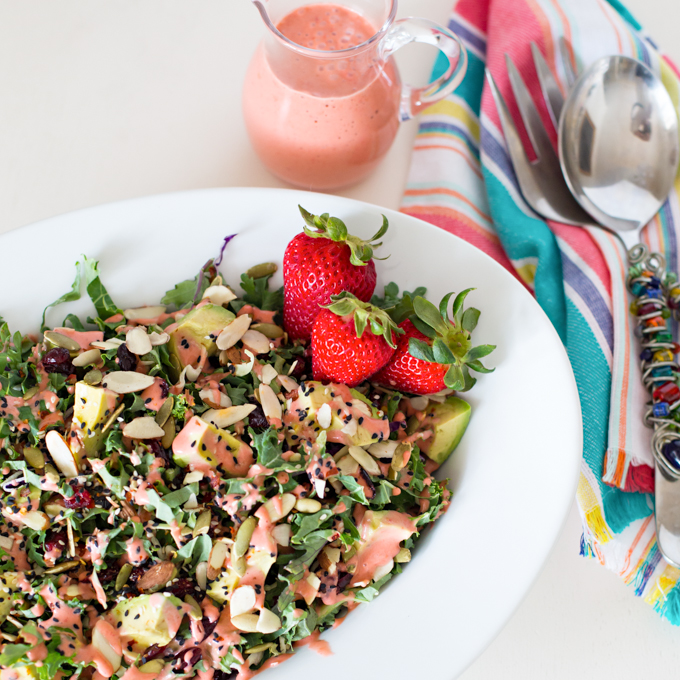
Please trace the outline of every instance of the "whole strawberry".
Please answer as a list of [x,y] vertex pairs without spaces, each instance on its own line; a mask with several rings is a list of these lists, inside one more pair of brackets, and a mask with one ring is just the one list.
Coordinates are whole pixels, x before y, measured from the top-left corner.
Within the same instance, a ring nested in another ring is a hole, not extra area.
[[399,339],[395,353],[387,365],[372,377],[372,381],[401,392],[416,394],[432,394],[448,388],[459,391],[468,391],[477,380],[469,375],[469,369],[485,374],[495,369],[486,369],[478,360],[496,349],[493,345],[472,346],[470,338],[479,318],[479,311],[473,308],[463,311],[464,300],[471,288],[459,294],[454,301],[451,322],[447,312],[449,300],[454,293],[450,293],[442,299],[439,309],[419,295],[413,301],[414,314],[398,325],[403,332]]
[[308,226],[288,244],[284,256],[283,266],[284,288],[284,326],[290,339],[309,340],[313,324],[323,305],[327,305],[333,296],[347,290],[363,302],[369,301],[375,289],[376,279],[375,265],[372,259],[374,247],[378,247],[381,243],[372,243],[384,235],[388,227],[387,219],[383,216],[383,226],[368,242],[348,234],[346,225],[342,221],[327,214],[315,216],[300,208],[301,213]]
[[320,311],[314,323],[312,334],[312,362],[314,380],[347,384],[351,387],[358,385],[384,366],[391,358],[395,350],[395,335],[400,331],[386,312],[347,293],[332,297],[332,303]]

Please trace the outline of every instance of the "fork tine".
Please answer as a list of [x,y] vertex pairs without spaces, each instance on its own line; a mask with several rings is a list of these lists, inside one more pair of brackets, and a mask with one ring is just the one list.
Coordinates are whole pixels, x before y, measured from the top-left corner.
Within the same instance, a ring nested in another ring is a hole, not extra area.
[[570,42],[563,36],[559,37],[558,45],[559,49],[565,71],[568,87],[571,89],[577,78],[578,73],[572,60],[573,49]]
[[561,90],[552,72],[535,42],[531,42],[531,46],[533,58],[545,102],[551,117],[555,130],[557,130],[561,112],[564,104],[564,98]]
[[517,103],[522,120],[532,143],[535,152],[538,158],[547,158],[555,155],[550,139],[525,83],[517,68],[506,52],[506,63],[511,86]]

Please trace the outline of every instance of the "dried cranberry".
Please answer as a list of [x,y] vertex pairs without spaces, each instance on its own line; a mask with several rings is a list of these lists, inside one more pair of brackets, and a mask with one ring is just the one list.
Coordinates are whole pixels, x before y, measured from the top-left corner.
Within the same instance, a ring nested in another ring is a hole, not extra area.
[[164,399],[168,397],[169,393],[169,388],[168,384],[165,380],[161,379],[160,378],[159,384],[158,382],[161,392],[161,398]]
[[126,371],[134,371],[137,366],[137,356],[130,351],[125,342],[118,347],[117,354],[121,370]]
[[178,653],[175,657],[177,661],[175,668],[180,671],[185,671],[194,667],[202,657],[202,649],[195,647]]
[[249,421],[249,426],[253,428],[253,430],[259,433],[264,431],[270,426],[261,406],[258,404],[254,410],[248,415]]
[[58,549],[64,550],[67,545],[67,535],[66,531],[60,531],[56,532],[49,532],[46,538],[44,546],[46,552]]
[[202,617],[202,623],[204,631],[204,636],[203,640],[207,639],[213,632],[218,622],[218,617],[214,621],[210,621],[207,617]]
[[71,509],[93,508],[95,505],[90,493],[85,489],[72,484],[71,486],[74,490],[74,494],[70,497],[64,497],[64,504],[66,508]]
[[166,646],[160,646],[155,643],[148,647],[142,656],[140,662],[140,666],[160,656],[165,652]]
[[134,586],[141,577],[147,570],[146,568],[142,567],[135,567],[131,572],[127,582],[127,585]]
[[312,376],[311,361],[311,356],[309,360],[305,356],[296,357],[296,362],[294,367],[290,374],[294,378],[299,380],[306,376]]
[[329,442],[326,445],[326,452],[329,454],[334,456],[336,454],[345,446],[341,443]]
[[347,587],[352,579],[352,574],[346,572],[338,578],[337,587],[337,592],[343,593]]
[[72,363],[70,354],[68,350],[63,348],[58,347],[50,350],[44,355],[42,361],[44,369],[48,373],[59,373],[67,376],[76,372]]
[[172,458],[171,453],[167,450],[163,448],[159,440],[153,439],[155,440],[148,440],[147,444],[151,453],[155,456],[161,459],[167,463],[172,462]]
[[232,672],[228,673],[225,671],[220,670],[216,670],[213,676],[213,680],[233,680],[237,677],[238,671],[234,669]]
[[120,570],[116,566],[111,566],[97,572],[97,577],[102,584],[112,583],[116,578]]
[[217,369],[220,368],[221,363],[220,365],[219,357],[215,355],[213,355],[208,357],[208,361],[210,365],[213,369]]
[[190,594],[194,594],[195,590],[193,581],[187,578],[180,578],[169,586],[164,589],[164,590],[181,599]]

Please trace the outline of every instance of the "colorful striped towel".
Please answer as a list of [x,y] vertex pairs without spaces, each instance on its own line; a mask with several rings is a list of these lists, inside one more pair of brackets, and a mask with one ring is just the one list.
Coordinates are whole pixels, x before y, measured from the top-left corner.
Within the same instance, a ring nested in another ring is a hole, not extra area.
[[[637,346],[633,337],[624,285],[625,253],[614,237],[599,229],[581,229],[539,220],[523,200],[508,155],[495,105],[485,84],[484,69],[488,66],[508,102],[513,103],[503,57],[507,52],[523,74],[550,130],[531,56],[530,43],[535,41],[564,86],[566,79],[556,42],[563,35],[570,41],[577,66],[588,65],[603,55],[622,54],[643,60],[660,76],[678,107],[680,73],[663,57],[635,20],[617,0],[458,0],[448,26],[464,40],[471,59],[465,80],[452,96],[427,110],[422,116],[402,210],[466,239],[507,267],[532,291],[564,340],[579,387],[584,426],[584,449],[577,499],[583,522],[581,552],[613,570],[674,624],[680,624],[680,571],[665,563],[656,544],[653,515],[653,462],[649,445],[651,433],[641,424],[646,397],[640,382]],[[645,240],[652,249],[665,254],[670,267],[678,271],[678,230],[680,226],[680,180],[666,204],[646,229]]]

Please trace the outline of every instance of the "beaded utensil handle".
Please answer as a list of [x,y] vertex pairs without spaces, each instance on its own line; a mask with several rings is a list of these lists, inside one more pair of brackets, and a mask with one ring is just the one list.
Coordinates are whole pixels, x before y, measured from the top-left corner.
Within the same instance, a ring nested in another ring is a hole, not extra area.
[[680,345],[674,342],[667,320],[680,308],[680,290],[675,273],[666,270],[664,257],[657,253],[651,253],[640,243],[628,252],[630,266],[627,279],[627,288],[636,299],[630,305],[630,312],[637,317],[638,323],[635,332],[642,342],[640,357],[643,383],[652,395],[652,400],[645,415],[645,424],[655,430],[652,439],[652,451],[658,466],[672,478],[680,480],[680,388],[676,382],[680,368],[674,357],[680,352]]

